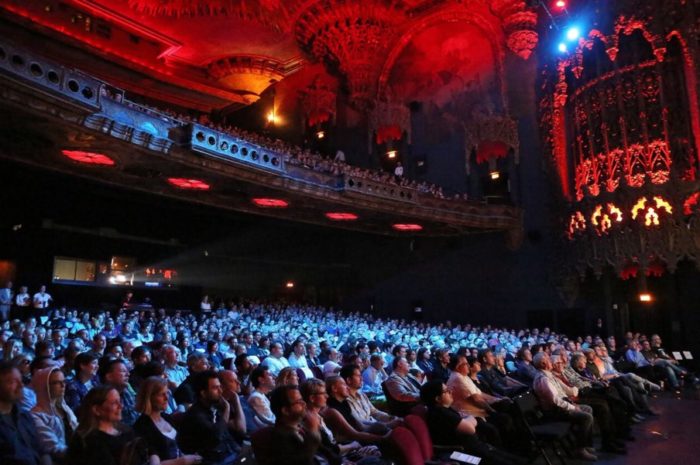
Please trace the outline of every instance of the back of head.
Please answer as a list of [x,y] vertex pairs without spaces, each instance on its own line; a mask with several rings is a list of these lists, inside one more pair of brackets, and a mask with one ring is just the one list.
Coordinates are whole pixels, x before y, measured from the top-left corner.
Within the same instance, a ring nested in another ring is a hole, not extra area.
[[428,407],[434,407],[436,404],[436,398],[442,394],[443,384],[441,380],[432,380],[427,382],[421,387],[420,392],[420,398],[423,403]]
[[357,365],[355,364],[346,364],[340,369],[339,376],[346,381],[353,376],[354,372],[359,369]]
[[264,376],[269,369],[267,366],[262,365],[258,365],[252,372],[250,376],[250,381],[253,387],[257,389],[260,385],[260,378]]
[[298,387],[290,385],[283,385],[275,388],[270,394],[270,407],[272,412],[278,420],[283,416],[282,408],[290,406],[289,396],[289,392],[293,390],[298,390]]

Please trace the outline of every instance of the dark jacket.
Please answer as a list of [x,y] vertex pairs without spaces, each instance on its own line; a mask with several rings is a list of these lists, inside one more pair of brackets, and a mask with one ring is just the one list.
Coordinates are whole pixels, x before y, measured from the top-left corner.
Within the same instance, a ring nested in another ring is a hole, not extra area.
[[0,462],[4,465],[39,465],[43,454],[38,438],[33,420],[29,412],[22,410],[16,404],[8,416],[0,419]]

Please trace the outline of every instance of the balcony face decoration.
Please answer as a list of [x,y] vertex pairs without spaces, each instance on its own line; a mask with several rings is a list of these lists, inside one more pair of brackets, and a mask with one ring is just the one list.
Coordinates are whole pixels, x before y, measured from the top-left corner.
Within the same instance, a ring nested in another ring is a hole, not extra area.
[[551,160],[562,198],[561,211],[562,226],[573,260],[572,266],[581,274],[592,268],[597,274],[610,264],[620,276],[631,276],[632,270],[654,275],[675,269],[679,260],[700,258],[700,229],[698,224],[700,193],[697,152],[700,145],[700,114],[696,89],[697,68],[693,59],[692,40],[697,31],[680,22],[677,1],[668,10],[647,18],[634,17],[647,2],[632,1],[616,3],[618,17],[609,31],[594,30],[579,41],[577,48],[543,73],[539,108],[543,145]]

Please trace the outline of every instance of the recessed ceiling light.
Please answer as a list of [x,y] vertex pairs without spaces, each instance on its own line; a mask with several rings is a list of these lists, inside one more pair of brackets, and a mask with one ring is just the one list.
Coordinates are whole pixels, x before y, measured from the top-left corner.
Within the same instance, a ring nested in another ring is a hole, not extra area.
[[90,164],[106,166],[112,166],[115,164],[114,160],[109,157],[105,155],[100,153],[90,152],[75,150],[62,150],[62,154],[68,158],[77,162],[86,164]]
[[196,190],[209,190],[211,186],[203,181],[198,179],[180,178],[167,178],[168,182],[172,185],[176,187],[181,189]]
[[393,229],[400,231],[419,231],[423,229],[422,225],[417,224],[413,224],[407,223],[409,224],[394,224],[392,225]]
[[289,206],[289,202],[281,199],[271,198],[253,198],[252,202],[257,206],[265,208],[285,208]]
[[336,221],[353,221],[358,219],[358,215],[353,213],[345,212],[328,212],[324,214],[328,219]]

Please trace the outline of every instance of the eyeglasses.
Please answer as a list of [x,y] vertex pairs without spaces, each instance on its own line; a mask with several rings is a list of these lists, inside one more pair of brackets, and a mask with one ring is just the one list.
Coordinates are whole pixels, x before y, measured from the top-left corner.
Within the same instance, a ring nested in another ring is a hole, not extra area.
[[311,394],[314,395],[323,395],[328,396],[328,393],[325,391],[318,391]]

